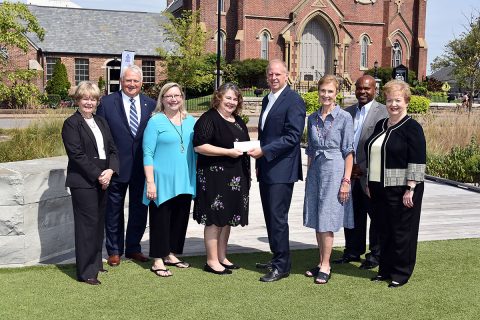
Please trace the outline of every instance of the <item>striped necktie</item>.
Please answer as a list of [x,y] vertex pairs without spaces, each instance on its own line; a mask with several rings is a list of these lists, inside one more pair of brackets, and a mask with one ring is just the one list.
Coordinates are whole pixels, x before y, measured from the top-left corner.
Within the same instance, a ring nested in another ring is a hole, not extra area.
[[130,103],[131,101],[130,108],[130,128],[133,135],[135,137],[138,129],[139,122],[138,121],[138,117],[137,110],[135,104],[135,100],[134,98],[130,98]]

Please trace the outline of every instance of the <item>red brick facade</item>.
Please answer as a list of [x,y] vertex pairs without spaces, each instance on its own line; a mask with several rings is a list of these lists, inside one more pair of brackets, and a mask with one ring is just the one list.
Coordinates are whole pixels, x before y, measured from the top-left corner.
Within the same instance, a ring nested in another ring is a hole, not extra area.
[[[312,40],[321,43],[322,55],[313,53],[315,61],[311,63],[312,70],[320,69],[323,73],[333,73],[335,59],[337,62],[336,73],[348,79],[355,79],[363,74],[364,70],[373,67],[374,61],[378,61],[380,66],[387,67],[392,66],[393,45],[397,42],[400,48],[399,62],[415,72],[420,80],[425,77],[427,53],[425,34],[426,0],[299,0],[223,0],[224,6],[221,19],[222,31],[226,34],[225,53],[227,61],[236,59],[257,58],[261,57],[262,33],[266,31],[270,38],[268,42],[268,59],[281,58],[289,65],[291,81],[299,81],[301,77],[302,49],[306,55],[308,47],[302,45],[302,37],[308,38],[308,30],[317,30],[316,36],[325,36],[328,41]],[[185,0],[183,9],[201,10],[201,18],[210,36],[206,49],[212,52],[216,50],[217,12],[217,0]],[[367,48],[366,66],[361,67],[361,46],[362,36],[369,40]]]

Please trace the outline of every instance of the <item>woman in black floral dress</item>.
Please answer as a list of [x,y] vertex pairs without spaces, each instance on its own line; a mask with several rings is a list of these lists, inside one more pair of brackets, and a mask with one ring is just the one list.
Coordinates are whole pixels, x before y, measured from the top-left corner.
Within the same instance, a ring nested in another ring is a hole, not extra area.
[[248,211],[250,180],[250,161],[248,156],[238,149],[234,149],[234,141],[250,141],[246,125],[239,115],[242,107],[243,98],[240,91],[236,85],[227,83],[219,87],[212,98],[212,108],[202,115],[195,124],[193,144],[198,155],[197,172],[197,193],[194,203],[194,219],[199,223],[205,225],[204,238],[207,256],[207,262],[204,267],[205,271],[217,274],[230,274],[232,269],[238,269],[238,266],[230,262],[226,257],[227,247],[231,226],[244,226],[248,224]]

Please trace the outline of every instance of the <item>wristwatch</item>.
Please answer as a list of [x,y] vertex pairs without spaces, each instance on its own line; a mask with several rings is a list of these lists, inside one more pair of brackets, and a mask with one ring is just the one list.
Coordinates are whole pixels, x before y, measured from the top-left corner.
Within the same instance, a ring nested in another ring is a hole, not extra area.
[[411,186],[407,185],[406,189],[409,191],[414,192],[415,186]]

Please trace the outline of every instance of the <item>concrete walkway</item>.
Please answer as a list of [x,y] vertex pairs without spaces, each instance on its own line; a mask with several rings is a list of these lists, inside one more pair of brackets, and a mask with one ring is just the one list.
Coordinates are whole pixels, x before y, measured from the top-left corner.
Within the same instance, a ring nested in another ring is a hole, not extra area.
[[[480,194],[455,187],[426,181],[419,237],[420,241],[467,238],[480,238]],[[229,244],[229,253],[240,253],[258,251],[269,251],[268,242],[259,193],[258,183],[254,181],[250,193],[250,205],[249,226],[232,228]],[[304,181],[296,182],[289,216],[291,249],[316,248],[316,242],[313,229],[304,228],[302,223],[304,188]],[[191,220],[188,229],[184,255],[205,255],[203,239],[203,226]],[[48,263],[74,263],[73,252]],[[343,230],[335,234],[334,246],[344,246]],[[149,248],[148,228],[142,240],[143,252],[148,254]],[[304,154],[303,164],[307,163]],[[306,165],[302,169],[306,174]],[[103,257],[107,257],[106,251]]]

